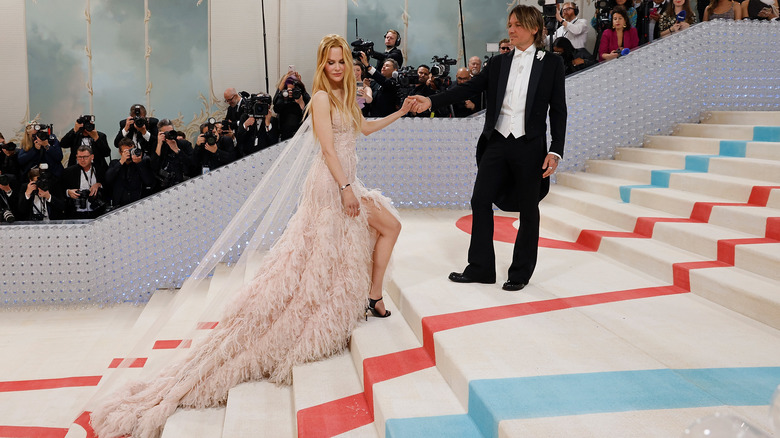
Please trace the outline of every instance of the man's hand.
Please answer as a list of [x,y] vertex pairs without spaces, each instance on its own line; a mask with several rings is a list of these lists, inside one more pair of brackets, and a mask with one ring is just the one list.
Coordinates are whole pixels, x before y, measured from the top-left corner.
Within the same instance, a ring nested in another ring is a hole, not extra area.
[[130,117],[127,117],[124,129],[125,131],[129,131],[130,129],[130,128],[134,126],[134,119],[132,116],[128,116]]
[[39,197],[47,201],[50,201],[51,199],[51,195],[49,191],[40,190],[39,188],[38,195]]
[[204,134],[199,134],[196,141],[196,145],[203,145],[205,142],[205,138]]
[[560,13],[561,7],[562,7],[562,3],[557,3],[556,11],[555,15],[557,22],[561,22],[564,21]]
[[167,143],[169,147],[174,153],[178,154],[180,152],[180,148],[179,150],[178,145],[177,140],[173,139],[175,140],[166,140]]
[[369,65],[368,59],[365,53],[366,52],[360,52],[360,61],[363,65],[364,67],[368,67]]
[[79,198],[78,189],[68,189],[66,192],[67,196],[73,199],[77,199]]
[[247,129],[252,126],[256,123],[256,121],[254,117],[248,117],[244,123],[244,128]]
[[93,131],[87,131],[87,134],[95,141],[97,141],[99,134],[98,136],[98,131],[95,129],[91,130]]
[[470,100],[466,100],[465,103],[465,107],[470,110],[476,109],[475,108],[475,104]]
[[[143,158],[143,156],[141,155],[137,155],[133,154],[131,157],[133,163],[137,164],[141,162]],[[129,154],[129,151],[128,152]]]
[[401,110],[404,114],[409,113],[416,104],[416,100],[413,96],[409,96],[403,101],[402,105]]
[[268,128],[269,127],[271,126],[271,122],[273,115],[273,114],[270,110],[267,115],[266,113],[265,120],[265,124]]
[[420,113],[431,108],[431,102],[429,98],[424,96],[418,95],[414,96],[410,96],[410,98],[416,101],[411,109],[413,112]]
[[548,153],[544,161],[542,168],[545,172],[544,171],[543,178],[548,177],[554,173],[557,167],[559,162],[559,158],[554,154]]
[[146,135],[147,131],[146,125],[144,125],[140,127],[137,127],[138,132],[143,136]]
[[121,165],[124,165],[127,161],[127,160],[131,158],[130,155],[130,151],[131,150],[127,149],[123,152],[122,151],[119,161]]
[[98,189],[102,187],[102,184],[100,183],[94,183],[90,188],[90,196],[93,197],[97,195]]
[[74,125],[73,131],[76,133],[78,133],[81,128],[83,128],[83,124],[76,122]]
[[10,185],[4,185],[0,184],[0,189],[7,193],[11,192],[11,188]]
[[218,148],[216,144],[213,145],[205,144],[205,150],[206,150],[211,153],[216,153]]
[[32,194],[37,188],[37,184],[34,182],[29,182],[26,189],[25,193],[27,198],[31,198],[30,197]]

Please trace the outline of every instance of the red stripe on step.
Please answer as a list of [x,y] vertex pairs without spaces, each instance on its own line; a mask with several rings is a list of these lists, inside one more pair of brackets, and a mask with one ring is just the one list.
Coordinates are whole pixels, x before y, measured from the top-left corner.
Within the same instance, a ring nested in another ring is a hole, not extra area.
[[776,189],[780,189],[780,186],[753,186],[750,197],[747,203],[764,207],[767,205],[770,194],[772,190]]
[[697,223],[698,221],[688,218],[651,217],[638,217],[635,224],[634,233],[638,234],[644,237],[651,238],[652,236],[655,224],[660,223]]
[[661,286],[657,287],[634,289],[579,296],[516,304],[427,317],[422,318],[423,338],[423,347],[435,362],[435,349],[433,337],[435,332],[476,324],[527,315],[548,312],[570,308],[659,296],[676,294],[688,292],[674,286]]
[[717,260],[733,266],[735,265],[735,251],[736,245],[772,243],[777,243],[777,240],[766,238],[746,238],[742,239],[725,239],[717,241]]
[[363,393],[359,393],[347,397],[297,411],[298,436],[302,438],[323,438],[332,437],[371,423],[373,422],[373,410],[369,408]]
[[192,341],[190,338],[185,340],[159,340],[154,343],[153,349],[166,349],[185,348],[190,348]]
[[41,390],[72,387],[81,387],[96,386],[103,376],[83,376],[81,377],[76,377],[49,379],[14,381],[10,381],[0,382],[0,392],[11,392],[22,391]]
[[673,269],[673,279],[674,285],[687,291],[690,291],[690,270],[720,267],[729,267],[730,265],[720,261],[700,261],[694,262],[675,263],[672,265]]
[[709,222],[710,216],[711,216],[712,208],[716,206],[740,206],[747,207],[752,205],[744,203],[724,203],[702,202],[696,202],[692,210],[690,217],[692,219],[703,222]]
[[[144,367],[146,362],[148,358],[116,358],[112,360],[108,368],[140,368]],[[124,362],[128,360],[130,362]]]
[[199,322],[197,325],[197,329],[200,330],[207,330],[216,328],[218,324],[218,322]]
[[629,238],[645,238],[645,236],[631,232],[610,231],[592,230],[582,230],[579,235],[576,243],[585,247],[593,251],[598,251],[602,238],[606,237]]
[[0,437],[7,438],[64,438],[68,432],[67,428],[34,427],[24,426],[0,426]]
[[765,237],[775,240],[780,240],[780,217],[769,217],[767,219],[766,232]]
[[363,360],[364,388],[365,397],[371,412],[373,412],[373,385],[377,383],[408,374],[430,367],[435,366],[433,356],[428,354],[425,349],[423,347],[365,359]]
[[86,438],[98,438],[95,432],[90,423],[90,419],[91,411],[84,411],[75,421],[74,419],[74,424],[82,427],[86,432]]

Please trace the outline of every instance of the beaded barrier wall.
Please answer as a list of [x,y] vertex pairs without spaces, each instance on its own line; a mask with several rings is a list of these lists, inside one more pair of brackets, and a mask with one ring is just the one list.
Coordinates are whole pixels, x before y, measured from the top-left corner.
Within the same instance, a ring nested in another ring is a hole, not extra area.
[[[284,146],[278,145],[89,222],[1,226],[0,231],[0,306],[11,308],[60,305],[83,306],[146,302],[157,289],[177,287],[189,276]],[[670,134],[676,123],[697,121],[703,111],[720,110],[780,110],[780,23],[717,21],[698,25],[622,57],[566,79],[569,115],[565,156],[559,171],[583,170],[587,159],[611,159],[616,146],[641,146],[645,134]],[[384,130],[358,141],[359,174],[367,187],[378,187],[401,208],[468,208],[475,170],[474,149],[483,124],[483,117],[464,119],[403,119]],[[225,263],[236,261],[241,249],[232,246],[223,251]]]

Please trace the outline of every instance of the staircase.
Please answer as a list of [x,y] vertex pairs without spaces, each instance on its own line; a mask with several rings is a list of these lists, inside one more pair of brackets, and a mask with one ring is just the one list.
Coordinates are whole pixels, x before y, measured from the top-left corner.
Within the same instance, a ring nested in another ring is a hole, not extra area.
[[[280,387],[264,382],[247,382],[231,390],[226,408],[179,411],[168,419],[162,438],[271,437],[409,437],[568,436],[562,422],[536,421],[502,413],[479,388],[482,383],[501,378],[571,373],[554,352],[584,350],[576,372],[621,371],[628,361],[637,369],[736,366],[725,359],[680,358],[684,366],[670,357],[684,356],[686,346],[675,352],[653,352],[612,316],[646,318],[655,328],[672,326],[694,309],[712,322],[701,324],[708,337],[719,332],[780,344],[780,212],[780,113],[776,112],[708,113],[699,124],[680,124],[672,136],[649,136],[643,148],[618,148],[615,159],[590,161],[586,172],[561,174],[542,205],[542,234],[570,243],[579,252],[562,267],[547,253],[540,254],[540,267],[528,288],[519,295],[498,293],[495,286],[477,285],[453,286],[445,276],[464,262],[468,240],[442,242],[430,225],[420,225],[412,236],[402,234],[395,267],[384,302],[395,315],[387,320],[371,319],[354,330],[347,353],[294,368],[293,387]],[[703,411],[668,410],[655,421],[656,411],[628,424],[607,416],[594,423],[574,423],[583,436],[625,436],[626,429],[643,425],[656,431],[654,436],[675,436]],[[607,317],[588,310],[589,303],[576,304],[577,296],[610,285],[615,271],[648,289],[664,291],[650,301],[624,303]],[[586,305],[575,317],[553,312],[545,330],[557,335],[558,345],[533,340],[529,319],[480,314],[499,307],[526,316],[539,311],[535,303],[565,309]],[[249,276],[221,266],[201,294],[193,294],[181,314],[198,315],[208,296],[208,287],[237,287]],[[402,211],[405,228],[435,217],[451,225],[467,212],[444,210]],[[739,366],[757,366],[765,363],[731,344],[722,347],[739,357]],[[766,406],[728,408],[760,424]],[[716,351],[701,332],[690,332],[682,343],[703,344]],[[599,280],[580,280],[579,263],[583,270],[604,271]],[[497,245],[497,260],[510,260],[511,245]],[[575,332],[593,341],[566,346],[566,338]],[[530,348],[545,367],[525,368]],[[150,319],[155,310],[153,301],[138,321]],[[780,353],[771,352],[769,364],[780,365]],[[590,363],[592,355],[605,356],[598,364]],[[549,358],[539,358],[539,352],[548,350]],[[474,327],[470,336],[461,327]],[[510,347],[518,337],[520,348]],[[183,326],[197,321],[179,321]]]

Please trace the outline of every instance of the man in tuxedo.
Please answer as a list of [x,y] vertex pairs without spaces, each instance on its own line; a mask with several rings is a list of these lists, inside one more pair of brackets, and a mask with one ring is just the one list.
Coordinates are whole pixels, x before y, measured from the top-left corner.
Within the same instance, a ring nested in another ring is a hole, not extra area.
[[366,54],[361,52],[361,56],[360,60],[369,73],[371,77],[379,87],[374,92],[374,98],[371,107],[371,117],[384,117],[396,111],[399,106],[398,88],[399,84],[393,77],[393,73],[399,69],[399,65],[393,58],[388,58],[381,67],[381,71],[373,66],[369,66]]
[[223,92],[224,101],[229,105],[226,112],[225,119],[231,121],[231,130],[236,131],[244,111],[244,106],[242,105],[243,99],[241,95],[237,92],[235,88],[228,88]]
[[105,178],[106,167],[93,166],[95,155],[90,145],[79,145],[76,151],[76,159],[77,163],[65,169],[63,173],[62,184],[65,189],[66,204],[65,209],[66,216],[71,219],[94,219],[104,212],[105,208],[103,185]]
[[[564,66],[560,57],[542,51],[544,21],[539,9],[519,4],[509,13],[507,27],[510,41],[516,50],[493,57],[478,75],[451,90],[428,97],[416,96],[417,102],[413,110],[420,112],[432,106],[436,107],[464,100],[483,91],[487,92],[487,109],[484,128],[477,146],[477,158],[478,170],[471,201],[473,221],[467,268],[463,272],[451,272],[449,280],[460,283],[496,283],[495,254],[493,244],[493,202],[504,211],[519,211],[520,223],[507,280],[503,285],[503,290],[516,291],[525,287],[533,274],[537,259],[539,232],[539,213],[538,204],[549,188],[549,176],[554,173],[563,154],[567,113],[565,97]],[[547,117],[549,111],[552,139],[549,153],[546,146]]]

